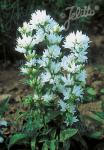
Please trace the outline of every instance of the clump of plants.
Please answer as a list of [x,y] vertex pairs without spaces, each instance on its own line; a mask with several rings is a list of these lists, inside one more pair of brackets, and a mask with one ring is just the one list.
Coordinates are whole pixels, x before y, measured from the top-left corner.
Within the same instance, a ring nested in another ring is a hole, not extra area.
[[[27,109],[21,116],[24,120],[22,129],[21,133],[17,133],[12,136],[9,144],[9,148],[16,142],[19,140],[27,139],[30,144],[31,142],[31,149],[34,150],[36,149],[41,150],[54,150],[69,149],[70,145],[69,139],[79,131],[73,126],[78,120],[77,109],[77,105],[83,100],[83,96],[86,79],[85,63],[87,62],[87,49],[89,45],[89,38],[84,34],[80,31],[74,32],[70,34],[64,38],[61,33],[64,29],[64,27],[60,25],[44,11],[37,10],[36,12],[32,14],[30,21],[28,23],[24,22],[22,27],[18,29],[20,36],[17,40],[17,44],[16,51],[23,53],[26,60],[26,63],[21,67],[21,71],[26,77],[26,83],[33,89],[33,94],[28,96],[23,99],[23,103]],[[64,55],[65,51],[67,51],[67,55]]]

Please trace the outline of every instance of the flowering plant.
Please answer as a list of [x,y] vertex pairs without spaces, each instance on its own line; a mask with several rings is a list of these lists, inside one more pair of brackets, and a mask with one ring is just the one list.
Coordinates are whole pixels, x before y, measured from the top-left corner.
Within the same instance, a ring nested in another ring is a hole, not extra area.
[[[60,142],[64,144],[62,149],[65,149],[65,142],[78,131],[76,130],[78,129],[72,128],[74,123],[78,121],[76,110],[77,104],[81,102],[83,98],[84,88],[86,81],[86,77],[85,64],[87,61],[87,49],[89,45],[89,38],[84,34],[80,31],[74,32],[68,35],[64,40],[61,33],[64,29],[64,27],[60,25],[48,15],[47,16],[46,11],[41,11],[39,10],[32,14],[31,21],[30,19],[29,23],[24,22],[23,27],[19,27],[19,31],[21,35],[17,40],[17,44],[16,51],[24,54],[26,62],[21,68],[22,73],[27,76],[27,83],[33,90],[33,95],[25,97],[24,103],[28,106],[27,115],[25,116],[24,131],[31,132],[31,136],[34,140],[38,149],[42,149],[37,146],[42,140],[41,148],[45,150],[49,148],[49,149],[53,150],[57,149],[61,149],[61,147],[59,148]],[[67,49],[67,55],[65,55],[63,50],[62,50],[61,46],[62,40],[63,42],[62,46]],[[39,53],[38,49],[42,49]],[[38,47],[42,45],[42,48]]]

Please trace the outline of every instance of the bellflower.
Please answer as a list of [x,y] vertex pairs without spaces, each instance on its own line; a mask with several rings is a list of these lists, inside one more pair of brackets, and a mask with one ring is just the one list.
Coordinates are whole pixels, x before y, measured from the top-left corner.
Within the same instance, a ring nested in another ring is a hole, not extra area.
[[[29,23],[24,22],[23,27],[19,28],[21,35],[17,40],[16,52],[17,51],[24,54],[26,62],[22,68],[21,66],[21,72],[29,77],[27,82],[33,89],[34,93],[33,98],[34,102],[31,104],[34,105],[34,112],[35,108],[40,109],[42,107],[43,112],[48,111],[52,108],[52,111],[57,110],[63,119],[62,124],[66,122],[66,125],[71,125],[77,121],[77,117],[75,113],[76,111],[76,103],[80,101],[83,97],[83,94],[86,78],[85,64],[87,61],[87,49],[89,46],[89,41],[90,43],[89,37],[84,34],[80,31],[70,33],[63,41],[63,37],[60,32],[65,28],[59,25],[51,16],[46,14],[46,11],[37,10],[32,15]],[[61,42],[63,42],[63,48],[71,49],[68,51],[67,49],[67,53],[65,56],[61,47]],[[43,42],[43,46],[41,52],[38,52],[38,44],[42,44]],[[44,114],[47,115],[48,113]]]

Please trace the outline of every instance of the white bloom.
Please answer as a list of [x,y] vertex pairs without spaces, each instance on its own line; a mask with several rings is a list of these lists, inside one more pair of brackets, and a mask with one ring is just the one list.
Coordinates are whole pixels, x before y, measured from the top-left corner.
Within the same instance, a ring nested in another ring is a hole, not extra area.
[[74,123],[78,122],[77,116],[73,116],[72,121]]
[[41,75],[41,79],[43,83],[48,82],[51,80],[51,74],[48,72],[43,73]]
[[65,29],[62,25],[61,28],[58,23],[54,20],[53,19],[52,17],[48,22],[48,23],[45,27],[46,32],[54,33],[57,32],[58,33]]
[[62,49],[58,46],[56,45],[52,45],[47,48],[49,49],[46,49],[43,53],[43,57],[49,57],[56,58],[60,56],[61,55],[60,50]]
[[34,45],[34,44],[33,40],[31,36],[27,36],[23,34],[21,39],[20,36],[17,40],[17,45],[23,48],[30,46],[33,47]]
[[4,141],[3,137],[0,136],[0,143],[3,143]]
[[68,69],[69,72],[71,73],[75,73],[79,71],[81,66],[82,65],[76,65],[76,63],[74,62],[72,63],[71,63],[69,68]]
[[36,59],[31,59],[28,63],[27,61],[25,65],[29,67],[35,66],[36,64]]
[[73,89],[72,94],[73,94],[77,97],[82,97],[83,91],[81,87],[80,86],[76,86],[76,84]]
[[87,71],[83,70],[77,75],[77,79],[80,81],[84,82],[85,83],[87,76],[86,72]]
[[36,61],[39,63],[40,67],[46,67],[49,63],[49,58],[43,57],[43,58]]
[[56,34],[52,33],[51,34],[47,34],[47,41],[48,39],[49,43],[54,44],[59,44],[61,42],[62,38],[61,34],[60,36]]
[[70,74],[66,75],[68,76],[62,76],[61,78],[64,83],[65,87],[66,86],[68,85],[69,86],[74,84],[73,76],[72,78]]
[[39,100],[39,98],[38,94],[34,94],[33,98],[35,101]]
[[75,53],[75,55],[78,59],[78,61],[82,63],[86,62],[88,58],[87,58],[86,54],[88,53],[86,51],[82,51],[78,53]]
[[51,72],[52,73],[57,74],[60,70],[60,63],[51,62],[50,68]]
[[62,45],[66,48],[71,48],[69,49],[73,50],[77,43],[78,44],[80,45],[80,49],[81,48],[87,49],[88,48],[88,44],[90,41],[89,42],[89,37],[84,34],[83,35],[81,31],[77,31],[76,34],[74,32],[69,34],[66,38],[64,42],[64,45]]
[[75,107],[76,109],[75,105],[71,104],[69,104],[68,107],[70,111],[70,113],[74,115],[76,111]]
[[28,32],[32,31],[30,24],[26,22],[24,22],[23,25],[23,27],[19,27],[18,31],[22,34],[25,33],[30,33]]
[[27,74],[29,70],[28,69],[28,68],[21,67],[21,70],[20,70],[23,74]]
[[66,103],[62,100],[61,100],[58,102],[60,107],[61,107],[61,111],[64,112],[66,111],[68,107],[67,108],[67,103]]
[[61,66],[64,70],[68,70],[69,66],[68,68],[68,63],[69,61],[67,56],[64,56],[61,61]]
[[45,10],[39,11],[41,10],[37,10],[36,12],[32,14],[32,18],[31,18],[30,22],[34,29],[36,28],[36,26],[40,24],[40,25],[44,25],[46,23],[50,20],[50,16],[46,14],[46,11]]
[[7,126],[7,121],[3,120],[0,121],[0,126]]
[[45,34],[42,28],[39,28],[36,33],[34,37],[33,36],[34,39],[33,40],[35,44],[39,44],[40,42],[44,41],[45,35]]
[[65,90],[64,88],[62,92],[64,96],[64,100],[68,100],[70,98],[71,94],[71,89],[70,88],[66,88]]
[[22,47],[17,46],[15,49],[17,51],[21,53],[26,53],[26,49]]
[[51,93],[47,92],[46,94],[42,96],[43,100],[46,102],[51,102],[49,101],[53,100],[53,96],[55,96]]

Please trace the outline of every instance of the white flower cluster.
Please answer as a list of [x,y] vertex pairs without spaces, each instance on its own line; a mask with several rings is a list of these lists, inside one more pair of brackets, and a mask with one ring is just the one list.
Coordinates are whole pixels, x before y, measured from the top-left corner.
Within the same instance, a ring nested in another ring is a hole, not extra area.
[[[86,55],[89,42],[89,38],[81,32],[77,31],[76,34],[74,33],[69,34],[65,39],[63,47],[68,48],[72,51],[67,56],[63,56],[62,53],[61,49],[60,44],[63,38],[60,33],[64,28],[65,27],[60,27],[59,24],[48,15],[47,16],[46,11],[41,11],[39,10],[32,14],[32,17],[29,23],[24,23],[22,28],[18,28],[21,34],[21,38],[17,38],[17,45],[16,50],[19,52],[24,53],[25,56],[27,61],[25,65],[21,68],[21,70],[24,74],[28,74],[30,78],[29,81],[30,85],[34,85],[33,86],[35,90],[34,95],[34,101],[41,100],[45,104],[47,103],[51,105],[50,101],[51,102],[55,103],[55,108],[60,109],[61,113],[63,112],[65,117],[64,119],[66,124],[68,125],[73,123],[77,121],[77,117],[75,115],[76,105],[83,97],[83,88],[85,84],[86,74],[85,67],[84,63],[88,60]],[[43,42],[47,44],[47,48],[44,50],[42,55],[40,55],[33,49],[35,48],[36,50],[36,45],[40,43],[41,42]]]

